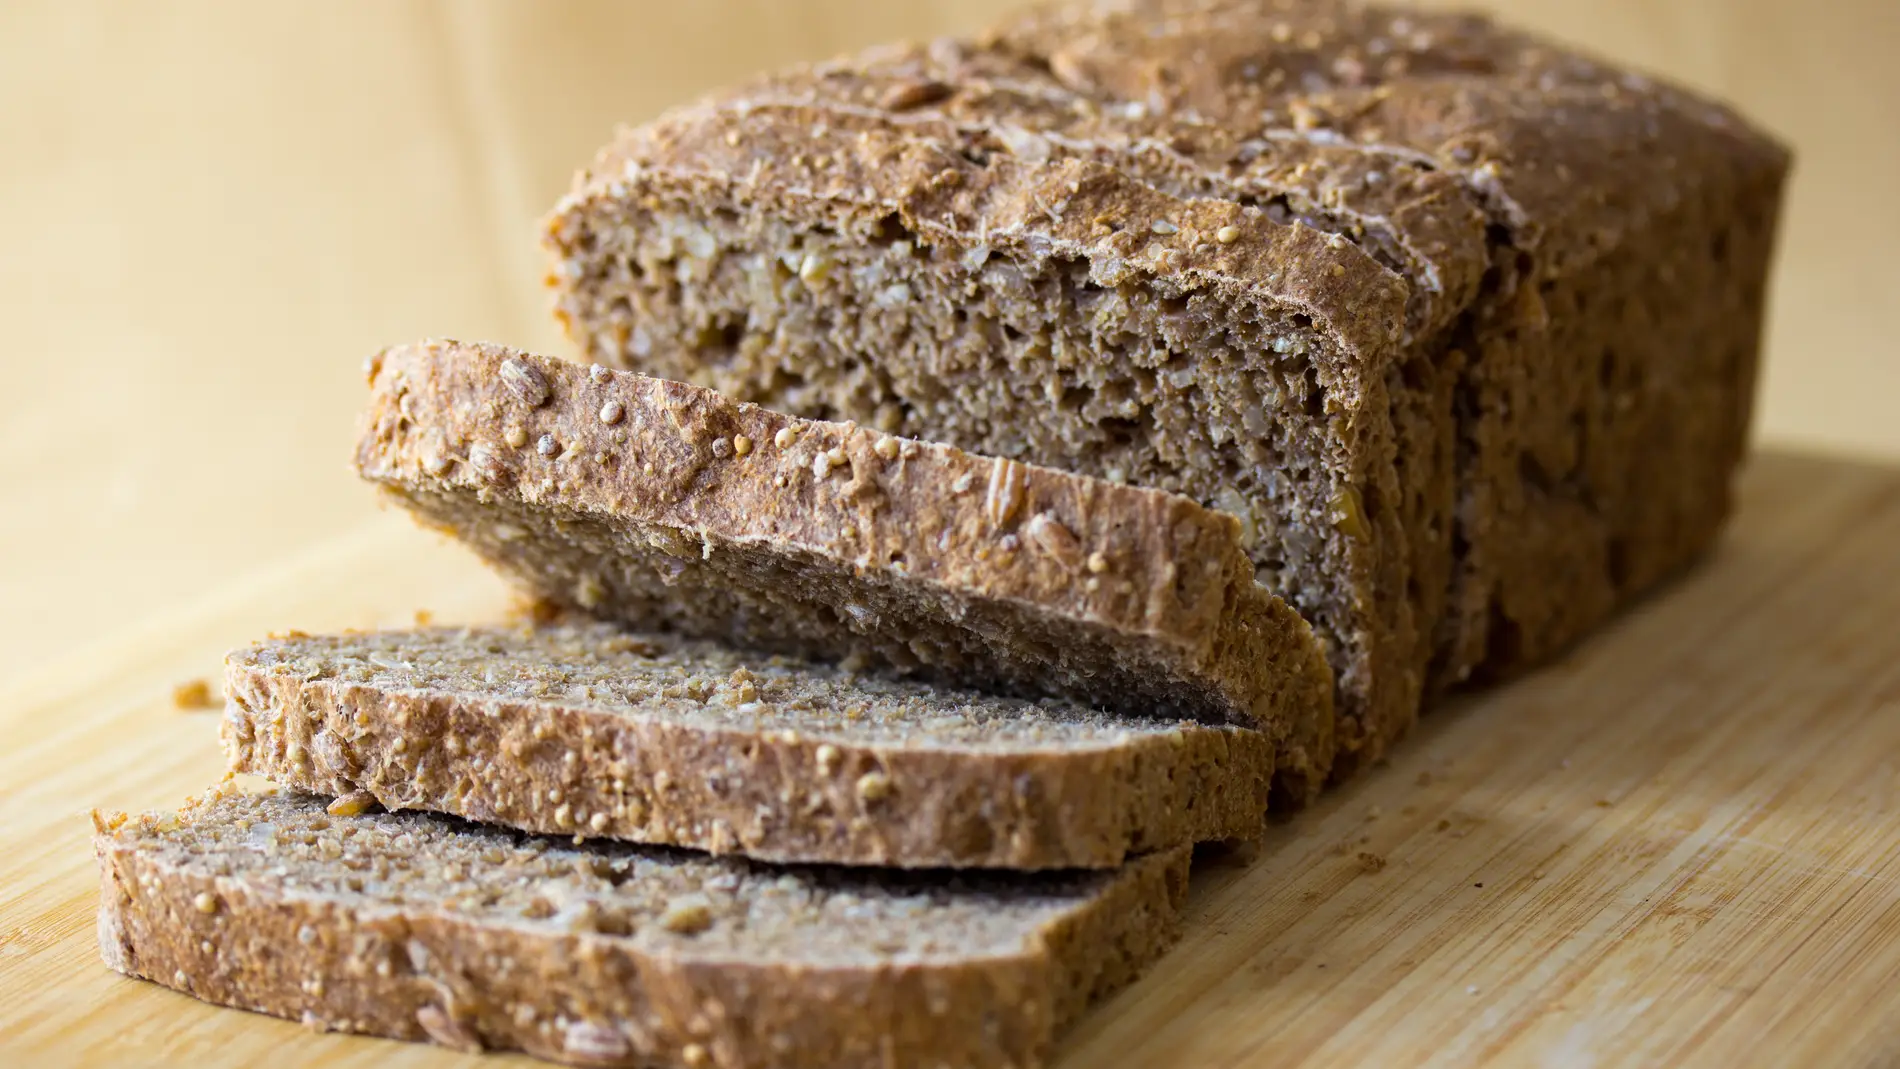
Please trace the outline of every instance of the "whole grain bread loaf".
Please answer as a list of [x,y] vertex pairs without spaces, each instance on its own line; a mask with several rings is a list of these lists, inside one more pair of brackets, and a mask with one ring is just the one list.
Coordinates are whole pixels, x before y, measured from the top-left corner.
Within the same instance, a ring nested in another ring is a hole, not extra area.
[[549,833],[686,846],[758,860],[908,867],[1110,868],[1137,854],[1198,841],[1256,838],[1267,810],[1274,744],[1253,728],[1106,715],[1065,700],[1030,701],[937,687],[664,635],[635,635],[598,623],[590,626],[452,629],[281,638],[232,653],[226,661],[223,741],[233,772],[261,775],[288,787]]
[[1174,940],[1187,877],[1187,849],[1151,854],[1112,871],[1059,874],[920,874],[763,866],[653,848],[573,846],[419,814],[330,815],[317,797],[217,792],[167,816],[94,817],[102,882],[98,940],[107,965],[211,1002],[302,1021],[310,1027],[433,1042],[467,1052],[513,1049],[584,1066],[985,1067],[1038,1065],[1055,1035],[1091,1002],[1127,983]]
[[1258,577],[1313,622],[1337,670],[1342,772],[1381,752],[1433,690],[1536,663],[1693,558],[1718,530],[1745,437],[1785,151],[1724,108],[1472,16],[1316,0],[1133,0],[1033,8],[975,39],[891,47],[766,78],[623,134],[585,170],[547,223],[557,315],[593,360],[692,382],[809,417],[845,419],[994,455],[1175,491],[1240,516]]
[[453,534],[528,588],[554,602],[634,626],[712,638],[743,648],[882,663],[940,682],[1068,695],[1120,714],[1253,726],[1274,743],[1276,788],[1299,800],[1325,780],[1333,749],[1332,681],[1309,625],[1256,583],[1235,519],[1181,497],[895,437],[849,425],[790,418],[692,386],[535,357],[496,346],[431,341],[388,350],[370,361],[371,397],[357,454],[358,470],[427,522]]

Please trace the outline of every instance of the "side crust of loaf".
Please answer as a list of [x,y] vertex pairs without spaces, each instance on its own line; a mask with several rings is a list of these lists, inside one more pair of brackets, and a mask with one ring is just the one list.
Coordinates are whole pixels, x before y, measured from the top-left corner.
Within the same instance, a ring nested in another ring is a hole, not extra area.
[[209,1002],[295,1020],[310,1027],[438,1043],[465,1052],[516,1050],[574,1065],[864,1067],[925,1063],[953,1067],[1041,1064],[1055,1036],[1093,1002],[1127,983],[1176,939],[1187,880],[1188,850],[1151,855],[1066,893],[1068,905],[1022,936],[1028,951],[1000,956],[918,960],[888,958],[875,965],[736,959],[695,953],[689,941],[677,951],[658,954],[604,932],[580,930],[562,934],[357,894],[346,900],[290,892],[237,870],[217,875],[204,864],[179,864],[149,847],[155,836],[179,832],[181,817],[103,817],[95,812],[95,846],[101,874],[100,951],[108,966]]
[[1334,749],[1331,686],[1319,686],[1323,657],[1306,621],[1255,583],[1234,518],[1173,496],[837,424],[786,417],[693,386],[552,361],[492,345],[431,341],[386,350],[370,362],[372,394],[358,450],[358,469],[427,523],[451,533],[536,594],[600,617],[813,658],[860,656],[940,681],[1063,694],[1129,714],[1255,725],[1275,740],[1280,792],[1288,798],[1307,798],[1326,777]]
[[681,846],[769,861],[907,867],[1036,869],[1113,868],[1134,854],[1200,841],[1258,838],[1267,812],[1275,746],[1260,731],[1228,725],[1143,725],[1120,735],[1073,743],[968,745],[869,743],[842,730],[827,734],[672,721],[658,715],[629,715],[556,697],[526,702],[463,690],[427,690],[314,677],[296,651],[308,642],[292,638],[234,652],[226,659],[223,743],[231,771],[265,776],[284,786],[336,796],[366,791],[388,809],[420,809],[537,832]]

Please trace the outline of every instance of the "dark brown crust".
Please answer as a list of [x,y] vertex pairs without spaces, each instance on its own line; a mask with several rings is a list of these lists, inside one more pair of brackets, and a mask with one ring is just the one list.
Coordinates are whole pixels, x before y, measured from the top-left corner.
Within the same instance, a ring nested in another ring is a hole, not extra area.
[[[1332,748],[1331,686],[1317,686],[1324,664],[1305,621],[1254,582],[1233,518],[1174,496],[878,434],[851,425],[794,419],[684,384],[590,370],[493,346],[431,341],[385,351],[370,364],[372,394],[358,451],[358,471],[538,593],[595,615],[807,655],[865,654],[952,681],[1062,691],[1130,714],[1225,721],[1261,727],[1276,741],[1282,787],[1303,796],[1324,779]],[[525,376],[536,384],[527,396],[508,384]]]
[[288,639],[234,652],[226,660],[227,710],[221,736],[232,771],[260,775],[286,786],[334,796],[364,790],[389,809],[422,809],[539,832],[683,846],[771,861],[906,867],[1113,868],[1133,854],[1199,841],[1258,838],[1267,808],[1274,744],[1253,729],[1192,723],[1069,747],[864,744],[836,737],[670,722],[661,715],[639,717],[557,700],[515,701],[464,692],[403,689],[300,675],[297,650],[315,640]]
[[[162,863],[139,843],[152,818],[107,820],[93,814],[101,877],[99,929],[102,958],[113,969],[176,989],[208,1002],[301,1021],[314,1028],[435,1042],[469,1051],[514,1049],[580,1066],[868,1066],[928,1063],[954,1067],[1040,1064],[1057,1034],[1094,1001],[1126,983],[1176,939],[1190,855],[1185,848],[1133,861],[1089,900],[1037,933],[1040,952],[1023,956],[860,967],[651,954],[610,936],[588,933],[558,936],[393,902],[360,911],[315,897],[285,897],[234,876],[216,877]],[[628,1023],[638,1045],[616,1032],[612,1046],[589,1043],[582,1022]]]
[[[1193,289],[1208,250],[1206,222],[1181,230],[1182,256],[1126,261],[1128,248],[1167,242],[1079,232],[1063,180],[1087,173],[1087,213],[1176,218],[1172,197],[1198,197],[1192,219],[1236,210],[1237,254],[1218,270],[1220,292],[1300,307],[1327,326],[1404,303],[1406,332],[1397,346],[1368,333],[1338,333],[1326,383],[1359,436],[1333,429],[1349,485],[1399,491],[1405,530],[1375,532],[1372,557],[1334,574],[1368,610],[1360,633],[1329,633],[1340,675],[1342,771],[1374,756],[1409,724],[1424,688],[1513,672],[1547,657],[1702,551],[1727,513],[1727,484],[1745,442],[1766,273],[1787,152],[1724,107],[1472,16],[1314,0],[1140,0],[1030,8],[977,40],[893,47],[764,79],[626,134],[604,150],[549,221],[561,318],[597,359],[636,362],[605,301],[590,304],[584,248],[637,204],[660,200],[776,213],[826,226],[857,211],[894,211],[910,231],[1043,244]],[[917,432],[980,448],[925,421]],[[1301,237],[1346,237],[1322,252]]]

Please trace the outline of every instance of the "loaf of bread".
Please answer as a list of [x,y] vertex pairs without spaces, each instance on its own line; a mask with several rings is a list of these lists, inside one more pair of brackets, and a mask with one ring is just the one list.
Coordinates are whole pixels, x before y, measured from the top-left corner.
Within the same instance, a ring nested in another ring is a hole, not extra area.
[[111,967],[215,1003],[302,1021],[309,1027],[428,1041],[468,1052],[514,1049],[583,1066],[957,1067],[1036,1066],[1055,1035],[1091,1002],[1127,983],[1176,938],[1189,851],[1154,853],[1104,873],[956,875],[775,867],[648,848],[567,845],[420,814],[329,815],[320,798],[221,791],[170,816],[94,818],[102,881],[98,939]]
[[686,846],[758,860],[908,867],[1109,868],[1138,853],[1200,841],[1257,838],[1267,810],[1274,744],[1255,729],[1101,714],[1062,699],[1032,702],[897,680],[663,635],[637,635],[600,624],[285,637],[232,653],[226,660],[224,744],[233,772],[261,775],[287,787],[550,833]]
[[559,318],[592,359],[698,384],[789,411],[1183,494],[1239,516],[1257,576],[1314,624],[1338,675],[1340,774],[1378,754],[1436,689],[1533,665],[1690,561],[1716,534],[1745,438],[1785,152],[1722,107],[1470,16],[1312,0],[1131,0],[1034,9],[973,40],[893,47],[764,79],[621,135],[581,174],[546,226]]
[[1274,748],[1276,790],[1304,799],[1324,781],[1333,748],[1332,680],[1309,625],[1255,582],[1235,519],[1181,497],[831,423],[794,419],[688,385],[540,358],[494,346],[429,341],[386,351],[370,362],[371,396],[357,455],[359,470],[427,522],[453,534],[531,590],[555,602],[643,630],[669,630],[752,649],[889,664],[937,682],[1069,695],[1123,715],[1244,725],[1265,732]]

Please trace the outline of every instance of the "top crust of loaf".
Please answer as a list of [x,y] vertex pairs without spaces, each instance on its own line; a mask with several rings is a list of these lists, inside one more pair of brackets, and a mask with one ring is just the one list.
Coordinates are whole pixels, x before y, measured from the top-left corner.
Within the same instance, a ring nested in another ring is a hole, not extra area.
[[1032,8],[999,24],[985,38],[993,47],[1042,65],[1071,90],[1099,99],[1138,101],[1171,119],[1261,127],[1364,146],[1364,151],[1394,158],[1410,154],[1465,181],[1478,198],[1511,222],[1520,248],[1555,230],[1598,232],[1601,249],[1680,196],[1681,184],[1721,170],[1780,170],[1786,166],[1786,150],[1719,104],[1499,25],[1485,15],[1315,0],[1270,4],[1262,0],[1136,0],[1116,5],[1073,3]]
[[[1496,241],[1527,251],[1557,232],[1587,237],[1563,255],[1573,270],[1679,202],[1696,183],[1785,171],[1787,150],[1719,104],[1499,26],[1484,16],[1311,0],[1137,0],[1131,3],[1034,6],[973,40],[896,46],[768,76],[620,135],[581,175],[549,223],[554,235],[584,205],[614,202],[648,173],[739,185],[753,204],[777,194],[888,207],[914,230],[1061,243],[1109,274],[1130,268],[1196,285],[1249,287],[1333,327],[1343,347],[1373,360],[1393,326],[1394,301],[1410,306],[1409,331],[1419,338],[1449,323],[1475,298]],[[1146,230],[1155,220],[1180,228],[1162,237]],[[1226,225],[1239,231],[1225,242],[1211,240]]]
[[1370,363],[1375,374],[1406,332],[1407,286],[1376,260],[1336,234],[1275,223],[1260,209],[1229,200],[1173,195],[1087,153],[991,151],[973,130],[951,124],[932,127],[880,117],[876,112],[838,110],[827,103],[774,105],[740,100],[687,111],[624,137],[584,174],[550,219],[550,241],[558,247],[567,240],[566,228],[583,214],[624,202],[630,183],[658,177],[701,204],[736,200],[791,216],[848,218],[868,208],[895,213],[907,230],[963,246],[1029,246],[1089,263],[1093,282],[1110,287],[1137,279],[1150,279],[1184,292],[1200,290],[1307,316],[1343,351],[1361,354],[1353,363],[1322,366],[1322,382],[1349,396]]
[[[1041,676],[1058,663],[1069,667],[1065,689],[1122,711],[1225,720],[1264,728],[1285,747],[1287,775],[1322,774],[1331,756],[1331,687],[1323,658],[1306,622],[1255,582],[1234,518],[1179,497],[837,424],[784,416],[689,385],[548,360],[492,345],[431,341],[387,350],[369,362],[372,395],[357,453],[360,472],[551,599],[604,616],[668,612],[671,626],[810,652],[847,653],[862,639],[887,658],[906,649],[952,678],[1049,686]],[[876,609],[871,599],[895,588],[930,621]],[[932,645],[985,650],[976,664],[938,656]],[[730,610],[705,605],[736,588],[744,600]],[[747,562],[738,576],[715,571],[729,554]],[[1000,643],[989,630],[1000,621],[1019,637]],[[543,524],[534,538],[511,526],[516,522]],[[769,604],[783,607],[789,619],[772,620]]]

